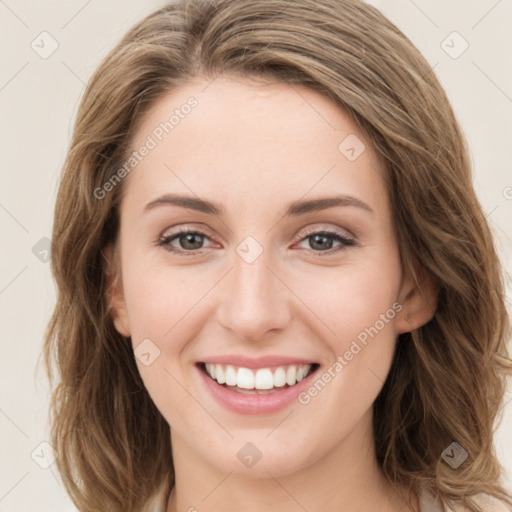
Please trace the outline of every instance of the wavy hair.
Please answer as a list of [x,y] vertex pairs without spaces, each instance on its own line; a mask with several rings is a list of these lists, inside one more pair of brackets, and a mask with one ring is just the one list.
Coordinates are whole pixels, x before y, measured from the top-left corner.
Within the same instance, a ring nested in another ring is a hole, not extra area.
[[[438,307],[432,320],[417,330],[399,336],[390,373],[374,405],[374,425],[377,460],[386,478],[416,491],[423,484],[446,506],[462,505],[472,512],[480,510],[472,498],[481,492],[512,503],[512,498],[500,482],[502,469],[494,451],[493,436],[512,362],[506,349],[511,330],[504,297],[504,278],[488,223],[474,191],[466,141],[447,98],[431,67],[405,35],[376,9],[358,0],[183,0],[163,6],[133,26],[108,54],[91,77],[80,103],[56,201],[52,242],[52,270],[57,289],[57,302],[46,332],[44,351],[46,368],[53,387],[50,412],[52,443],[59,454],[56,464],[69,494],[80,511],[142,511],[153,497],[170,492],[174,479],[169,427],[142,383],[130,344],[115,330],[106,296],[108,277],[102,250],[116,239],[119,221],[118,208],[123,189],[122,181],[100,200],[95,193],[129,157],[130,146],[141,120],[158,99],[199,76],[214,78],[219,74],[254,77],[280,83],[304,85],[322,94],[347,111],[375,147],[386,169],[385,179],[393,213],[403,270],[418,276],[418,269],[431,275],[438,290]],[[456,471],[442,460],[442,452],[455,440],[470,456]]]

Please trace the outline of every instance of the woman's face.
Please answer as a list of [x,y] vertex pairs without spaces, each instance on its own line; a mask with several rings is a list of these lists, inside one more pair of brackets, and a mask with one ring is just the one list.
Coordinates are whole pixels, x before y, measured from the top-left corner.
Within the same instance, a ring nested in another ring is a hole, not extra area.
[[[218,470],[258,477],[290,474],[335,454],[352,460],[370,447],[372,405],[390,369],[397,334],[424,322],[406,302],[416,295],[411,280],[402,275],[396,238],[384,180],[384,170],[372,146],[348,115],[325,97],[304,87],[262,83],[220,76],[211,82],[199,79],[162,98],[143,120],[132,148],[137,154],[137,165],[124,180],[119,243],[122,284],[113,297],[115,324],[120,333],[131,337],[140,374],[154,402],[170,426],[175,458],[185,453]],[[205,373],[205,361],[216,380]]]

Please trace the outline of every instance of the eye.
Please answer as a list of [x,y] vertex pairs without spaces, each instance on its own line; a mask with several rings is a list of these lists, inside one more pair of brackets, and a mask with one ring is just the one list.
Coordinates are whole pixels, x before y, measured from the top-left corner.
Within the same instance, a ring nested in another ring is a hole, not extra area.
[[[203,247],[201,246],[205,238],[208,238],[206,234],[200,231],[188,228],[179,231],[173,234],[161,236],[156,245],[164,247],[168,251],[186,255],[193,255],[200,251]],[[177,241],[181,248],[172,245],[173,241]]]
[[[347,246],[351,246],[355,244],[355,240],[347,235],[336,231],[323,230],[319,231],[310,230],[302,239],[301,242],[309,240],[309,244],[310,246],[318,256],[331,255],[339,251],[344,250]],[[333,243],[334,241],[339,243],[340,245],[333,249]]]

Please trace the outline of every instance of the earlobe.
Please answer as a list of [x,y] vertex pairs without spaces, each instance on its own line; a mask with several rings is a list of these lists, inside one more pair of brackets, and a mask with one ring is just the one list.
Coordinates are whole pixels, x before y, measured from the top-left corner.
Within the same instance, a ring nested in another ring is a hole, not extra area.
[[112,320],[117,331],[124,337],[129,337],[130,333],[129,322],[120,273],[120,266],[118,260],[118,256],[116,248],[113,244],[110,244],[103,249],[102,253],[104,260],[104,268],[107,284],[105,300],[109,308]]
[[399,296],[399,302],[402,306],[402,310],[398,314],[396,318],[396,329],[398,334],[412,331],[428,323],[433,317],[437,308],[438,290],[431,275],[421,268],[416,273],[414,277],[410,275],[403,281]]

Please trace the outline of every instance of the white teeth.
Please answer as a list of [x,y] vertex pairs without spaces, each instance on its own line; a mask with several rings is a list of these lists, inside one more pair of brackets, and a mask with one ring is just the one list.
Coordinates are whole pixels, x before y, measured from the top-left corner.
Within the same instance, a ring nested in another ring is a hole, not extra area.
[[215,371],[216,376],[215,378],[219,384],[224,384],[225,382],[225,374],[223,369],[222,366],[218,365],[214,365],[216,366]]
[[235,370],[232,365],[231,367],[230,365],[226,367],[225,376],[225,384],[229,386],[236,386],[237,384],[237,374]]
[[254,385],[255,377],[253,371],[249,369],[245,368],[239,368],[237,374],[237,379],[234,385],[240,388],[245,389],[254,389]]
[[224,366],[219,364],[209,364],[204,365],[209,376],[220,384],[224,384],[246,390],[269,390],[287,385],[292,386],[304,379],[310,372],[312,364],[283,366],[274,369],[268,368],[262,368],[255,370],[242,367],[235,367],[231,365]]
[[256,371],[255,378],[255,388],[263,390],[264,389],[273,389],[274,385],[272,373],[270,369],[266,368],[267,369],[260,369]]
[[282,387],[286,385],[286,373],[284,369],[285,368],[280,367],[275,370],[275,372],[273,378],[275,387]]
[[286,377],[286,383],[291,386],[295,384],[296,382],[296,368],[295,366],[291,366],[287,368]]

